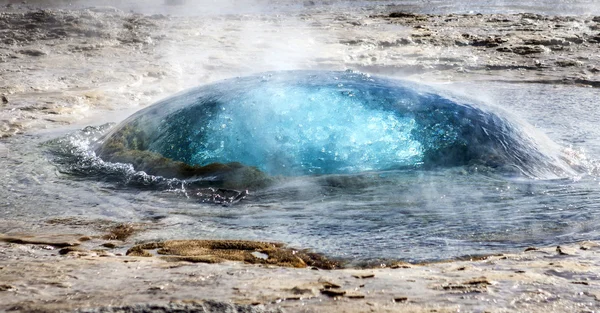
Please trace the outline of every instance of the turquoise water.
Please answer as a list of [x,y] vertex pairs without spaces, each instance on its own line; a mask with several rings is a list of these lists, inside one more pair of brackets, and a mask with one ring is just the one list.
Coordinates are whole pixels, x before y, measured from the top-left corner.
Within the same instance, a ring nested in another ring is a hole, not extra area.
[[[171,159],[193,165],[206,166],[213,163],[237,162],[254,167],[274,176],[293,176],[331,174],[350,174],[367,172],[457,166],[480,167],[486,170],[536,178],[559,177],[576,172],[559,157],[560,152],[556,148],[546,147],[541,134],[534,134],[530,125],[518,120],[511,121],[496,113],[482,102],[453,98],[448,93],[413,83],[351,72],[319,71],[282,71],[229,80],[197,88],[171,98],[166,99],[137,113],[113,130],[107,137],[108,147],[101,144],[96,152],[106,161],[114,160],[111,148],[114,138],[126,137],[124,144],[127,149],[154,152]],[[138,164],[136,170],[143,170],[150,174],[158,174],[153,165]]]
[[[270,187],[253,190],[241,201],[233,204],[214,204],[210,198],[198,196],[199,190],[193,183],[153,176],[136,170],[130,165],[105,162],[94,155],[94,143],[117,126],[91,127],[81,132],[33,137],[14,146],[12,153],[0,161],[13,169],[0,184],[3,190],[2,218],[36,221],[58,216],[74,216],[87,219],[107,218],[119,221],[147,221],[157,226],[134,237],[137,241],[180,238],[217,238],[269,240],[280,241],[299,248],[309,248],[333,257],[341,257],[356,263],[398,259],[413,261],[436,260],[461,256],[513,251],[532,245],[558,244],[587,239],[599,239],[600,197],[595,158],[600,152],[594,110],[596,97],[594,89],[537,85],[485,84],[487,100],[482,104],[494,111],[500,105],[499,113],[513,121],[516,114],[528,123],[518,125],[528,133],[543,133],[533,137],[537,143],[558,154],[562,160],[577,170],[573,173],[557,173],[550,178],[511,174],[485,167],[465,165],[439,167],[434,169],[410,168],[361,172],[357,173],[289,176]],[[453,84],[446,88],[470,90],[476,86]],[[39,209],[43,202],[43,215]]]

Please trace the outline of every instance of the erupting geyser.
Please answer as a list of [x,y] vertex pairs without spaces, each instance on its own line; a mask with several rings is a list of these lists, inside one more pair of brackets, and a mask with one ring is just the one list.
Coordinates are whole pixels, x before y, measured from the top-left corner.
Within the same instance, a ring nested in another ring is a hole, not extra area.
[[352,72],[306,71],[285,71],[232,79],[197,88],[159,102],[133,115],[111,132],[97,150],[99,156],[108,161],[132,163],[136,169],[167,177],[196,178],[216,184],[232,186],[247,186],[266,183],[271,176],[288,176],[332,174],[348,174],[369,171],[450,166],[475,165],[534,176],[536,166],[550,164],[553,160],[539,149],[532,139],[516,125],[502,117],[466,100],[456,100],[430,88],[407,82],[370,76]]

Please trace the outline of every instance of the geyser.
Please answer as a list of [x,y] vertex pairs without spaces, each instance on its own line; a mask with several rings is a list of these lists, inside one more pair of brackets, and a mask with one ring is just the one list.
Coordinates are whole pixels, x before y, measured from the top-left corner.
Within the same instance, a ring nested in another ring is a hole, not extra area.
[[414,83],[370,76],[354,72],[306,71],[285,71],[232,79],[196,88],[159,102],[133,115],[112,131],[97,150],[98,155],[107,161],[132,163],[136,169],[167,177],[194,178],[214,184],[233,186],[248,186],[266,183],[271,176],[287,176],[358,173],[368,171],[472,165],[535,176],[536,167],[550,165],[553,161],[518,125],[470,101],[448,96],[441,92]]

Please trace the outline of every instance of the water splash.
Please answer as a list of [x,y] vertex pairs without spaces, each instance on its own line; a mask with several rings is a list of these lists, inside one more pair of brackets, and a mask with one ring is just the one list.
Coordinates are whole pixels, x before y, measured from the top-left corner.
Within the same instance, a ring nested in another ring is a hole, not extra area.
[[370,76],[354,72],[302,71],[286,71],[233,79],[197,88],[162,101],[135,114],[116,128],[96,151],[104,160],[131,163],[138,170],[167,177],[199,177],[213,183],[233,180],[235,185],[262,184],[270,176],[296,176],[318,174],[344,174],[412,168],[430,168],[454,166],[482,166],[506,173],[538,177],[550,173],[559,175],[572,170],[550,151],[546,151],[517,123],[510,121],[481,104],[450,96],[444,93],[415,83]]

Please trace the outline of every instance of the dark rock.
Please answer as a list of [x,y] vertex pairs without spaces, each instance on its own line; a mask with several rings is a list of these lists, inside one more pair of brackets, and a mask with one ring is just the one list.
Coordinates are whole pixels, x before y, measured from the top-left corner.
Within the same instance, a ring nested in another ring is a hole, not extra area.
[[40,56],[47,55],[47,53],[43,51],[34,49],[23,49],[25,50],[20,50],[19,53],[26,55],[37,57]]
[[415,18],[419,15],[418,14],[406,12],[393,12],[389,14],[389,17],[394,18]]
[[78,247],[66,247],[64,248],[63,248],[58,251],[60,255],[65,255],[74,252],[84,252],[86,251]]
[[15,289],[15,287],[11,285],[5,284],[0,284],[0,292],[3,291],[9,291]]
[[517,46],[515,47],[502,47],[497,49],[497,51],[502,52],[510,52],[521,55],[535,54],[542,53],[548,51],[542,46]]

